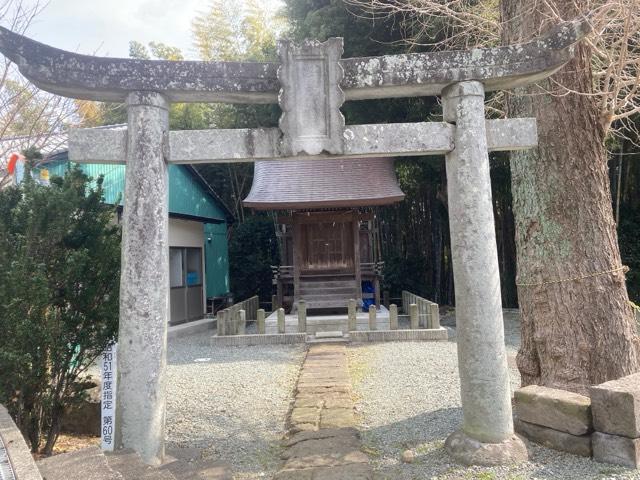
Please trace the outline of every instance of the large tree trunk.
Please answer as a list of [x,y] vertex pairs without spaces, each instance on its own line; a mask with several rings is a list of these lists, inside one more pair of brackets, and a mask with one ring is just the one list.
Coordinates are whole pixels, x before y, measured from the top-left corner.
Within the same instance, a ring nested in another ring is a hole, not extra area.
[[[639,342],[622,271],[604,272],[621,267],[621,262],[612,210],[605,149],[596,105],[591,96],[573,94],[553,96],[532,87],[526,93],[535,95],[511,95],[508,99],[509,117],[535,116],[538,122],[539,146],[536,150],[511,154],[513,206],[516,223],[516,242],[519,285],[518,292],[522,322],[522,343],[517,359],[523,385],[536,384],[585,393],[588,386],[639,371]],[[531,0],[501,0],[501,11],[504,24],[503,43],[508,44],[529,39],[550,26],[548,4]],[[555,90],[553,80],[572,90],[588,93],[592,91],[589,47],[583,44],[578,48],[576,58],[542,86],[547,90]],[[556,0],[557,11],[565,19],[576,17],[584,1]],[[586,275],[590,278],[575,279]]]

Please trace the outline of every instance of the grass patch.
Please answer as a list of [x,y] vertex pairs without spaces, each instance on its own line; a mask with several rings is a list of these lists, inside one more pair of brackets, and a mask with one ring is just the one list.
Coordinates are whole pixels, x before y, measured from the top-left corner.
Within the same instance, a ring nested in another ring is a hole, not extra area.
[[626,469],[622,467],[607,467],[609,468],[604,468],[600,469],[598,473],[604,478],[610,478],[610,476],[614,475],[618,475],[623,473],[627,470]]
[[362,452],[372,457],[377,458],[382,457],[382,452],[375,444],[374,438],[368,431],[364,430],[365,431],[360,431],[361,443],[362,444],[361,449]]
[[381,450],[372,445],[364,444],[361,447],[361,451],[369,456],[373,457],[378,458],[382,456],[382,454]]
[[413,448],[414,452],[419,456],[444,448],[444,441],[439,440],[433,442],[420,444]]
[[263,469],[266,470],[273,468],[278,465],[281,455],[284,450],[280,442],[271,442],[267,447],[256,452],[256,459]]
[[495,473],[488,471],[484,471],[486,472],[480,472],[476,473],[474,472],[470,472],[467,474],[467,478],[471,480],[471,479],[476,480],[496,480],[496,476]]

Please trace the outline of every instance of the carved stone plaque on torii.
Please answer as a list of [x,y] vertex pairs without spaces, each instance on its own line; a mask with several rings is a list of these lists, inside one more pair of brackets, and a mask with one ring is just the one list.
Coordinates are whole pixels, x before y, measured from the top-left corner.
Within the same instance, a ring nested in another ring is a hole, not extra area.
[[[166,350],[169,307],[168,212],[168,163],[266,162],[270,160],[445,155],[456,300],[457,338],[464,425],[446,440],[447,451],[457,460],[469,464],[502,464],[527,459],[523,442],[514,434],[501,307],[500,284],[491,194],[488,152],[533,148],[537,143],[535,119],[484,120],[484,92],[529,85],[554,73],[572,58],[576,43],[590,31],[586,22],[565,22],[530,43],[495,48],[342,59],[343,43],[341,38],[295,45],[288,41],[279,42],[279,63],[133,60],[84,56],[46,46],[5,29],[0,29],[0,51],[17,65],[23,75],[43,90],[72,98],[126,103],[128,112],[127,130],[99,129],[71,130],[69,144],[70,159],[75,162],[126,163],[123,227],[116,425],[116,447],[135,449],[148,464],[159,464],[164,457]],[[185,131],[169,131],[168,107],[174,102],[279,103],[282,110],[279,128]],[[345,125],[340,109],[345,100],[350,100],[439,95],[443,102],[443,122],[357,125]]]

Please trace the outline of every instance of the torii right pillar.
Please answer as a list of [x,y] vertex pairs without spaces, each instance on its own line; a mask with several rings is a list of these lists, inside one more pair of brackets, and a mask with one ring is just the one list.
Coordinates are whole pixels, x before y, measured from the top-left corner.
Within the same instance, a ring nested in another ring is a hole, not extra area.
[[525,443],[514,433],[509,378],[504,337],[500,282],[491,189],[491,184],[484,111],[484,85],[477,81],[466,81],[451,85],[442,91],[444,120],[455,125],[454,149],[446,155],[446,165],[452,256],[455,286],[457,341],[462,406],[464,419],[462,429],[449,436],[445,444],[447,451],[458,461],[465,464],[495,465],[519,462],[528,459]]

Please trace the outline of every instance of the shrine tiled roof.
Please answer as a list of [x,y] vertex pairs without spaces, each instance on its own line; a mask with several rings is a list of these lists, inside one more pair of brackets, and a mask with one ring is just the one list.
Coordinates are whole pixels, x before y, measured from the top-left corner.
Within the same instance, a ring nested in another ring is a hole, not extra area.
[[264,210],[351,207],[385,205],[403,200],[404,196],[397,183],[392,158],[364,158],[354,159],[318,158],[320,159],[256,161],[255,165],[253,185],[249,194],[243,203],[246,207]]

